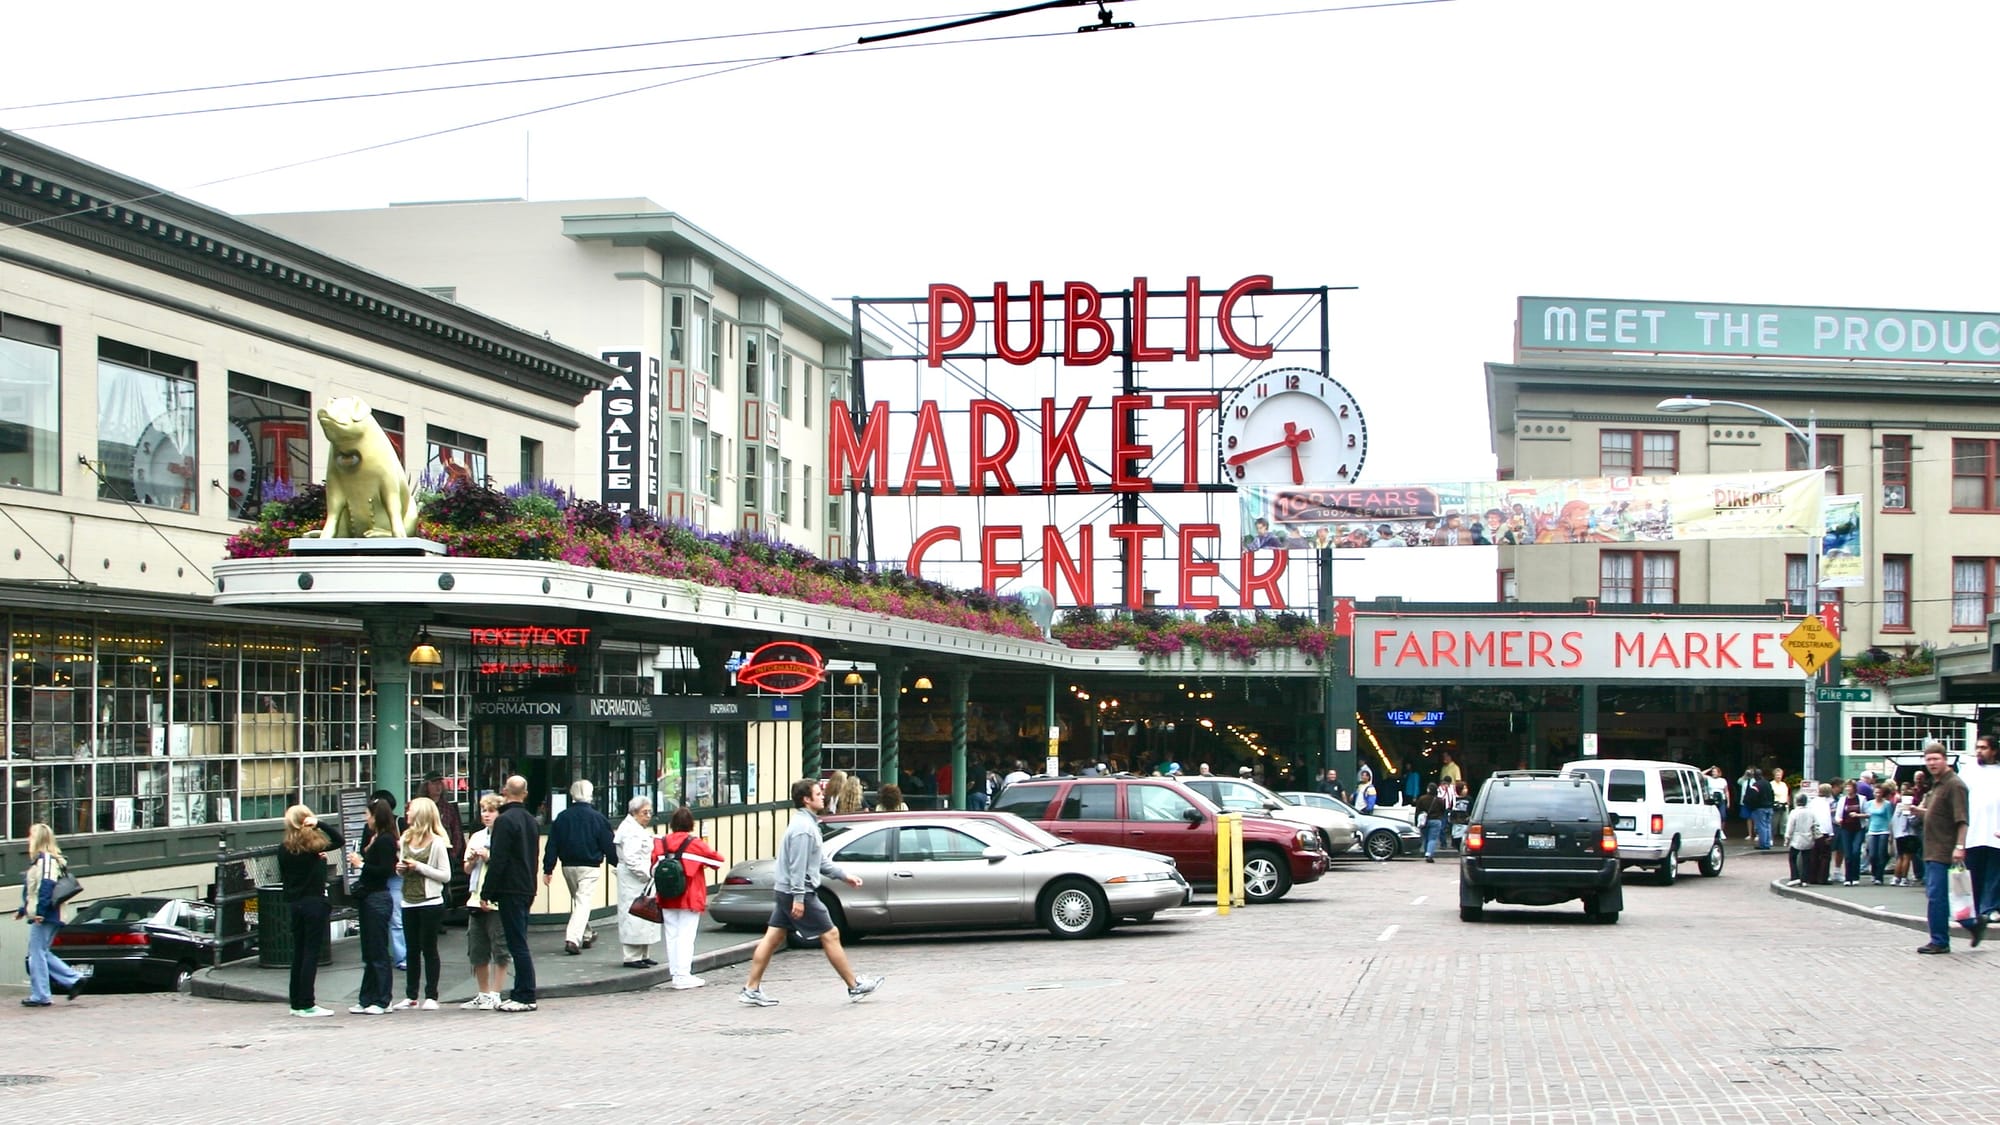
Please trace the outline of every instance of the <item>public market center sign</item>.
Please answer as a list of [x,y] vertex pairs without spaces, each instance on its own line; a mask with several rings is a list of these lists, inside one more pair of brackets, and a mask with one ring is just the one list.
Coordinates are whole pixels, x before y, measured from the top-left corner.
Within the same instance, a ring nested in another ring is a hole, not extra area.
[[1353,669],[1356,680],[1429,682],[1571,680],[1684,680],[1718,682],[1756,681],[1794,683],[1804,674],[1783,646],[1796,621],[1780,619],[1558,615],[1452,617],[1446,616],[1356,614],[1353,636]]
[[2000,313],[1981,313],[1537,297],[1519,298],[1517,351],[1524,353],[1577,351],[1909,362],[2000,364]]

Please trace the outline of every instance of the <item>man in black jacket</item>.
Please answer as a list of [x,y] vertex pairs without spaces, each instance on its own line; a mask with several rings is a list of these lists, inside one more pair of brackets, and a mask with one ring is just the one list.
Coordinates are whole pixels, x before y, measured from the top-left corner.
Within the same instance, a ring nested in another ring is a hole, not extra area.
[[489,853],[482,897],[497,904],[508,950],[514,966],[514,985],[509,997],[496,1008],[504,1013],[536,1010],[536,986],[533,963],[527,940],[528,913],[536,891],[534,876],[535,859],[540,835],[534,815],[527,807],[528,783],[522,776],[509,776],[500,791],[506,802],[491,828]]
[[554,869],[560,860],[571,898],[571,911],[565,934],[565,952],[574,956],[594,944],[595,935],[588,925],[604,863],[617,864],[617,850],[609,821],[590,803],[595,789],[590,781],[579,779],[569,787],[570,803],[554,820],[542,865],[544,886],[552,882]]
[[1772,849],[1773,790],[1760,769],[1752,768],[1747,773],[1747,778],[1741,801],[1746,817],[1750,822],[1756,850]]

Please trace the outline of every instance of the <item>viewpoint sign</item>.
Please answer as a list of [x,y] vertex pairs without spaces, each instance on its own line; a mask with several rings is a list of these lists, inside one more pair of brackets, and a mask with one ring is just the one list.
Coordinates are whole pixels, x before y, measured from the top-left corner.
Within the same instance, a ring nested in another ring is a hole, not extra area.
[[1516,350],[1522,354],[1553,352],[1600,352],[1915,362],[2000,364],[2000,313],[1984,313],[1540,297],[1519,298]]

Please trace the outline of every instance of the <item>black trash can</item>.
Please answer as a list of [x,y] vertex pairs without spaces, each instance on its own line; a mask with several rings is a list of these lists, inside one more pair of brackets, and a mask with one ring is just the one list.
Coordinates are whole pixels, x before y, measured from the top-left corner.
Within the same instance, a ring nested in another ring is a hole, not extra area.
[[292,948],[288,902],[288,898],[282,885],[258,886],[257,913],[257,940],[259,965],[265,967],[289,967],[292,963]]

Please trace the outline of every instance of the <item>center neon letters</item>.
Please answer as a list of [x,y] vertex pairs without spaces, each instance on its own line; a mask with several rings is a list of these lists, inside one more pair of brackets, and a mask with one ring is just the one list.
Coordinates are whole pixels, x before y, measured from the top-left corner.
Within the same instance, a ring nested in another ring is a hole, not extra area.
[[[1062,313],[1061,360],[1068,366],[1091,366],[1105,362],[1114,352],[1116,335],[1105,315],[1103,294],[1086,282],[1066,282],[1059,299]],[[1028,305],[1019,334],[1025,342],[1017,344],[1007,283],[994,283],[992,337],[996,356],[1009,364],[1025,365],[1045,354],[1043,306],[1050,298],[1042,281],[1034,281],[1022,302]],[[927,365],[940,368],[946,355],[969,342],[978,324],[977,303],[964,288],[940,282],[928,287]],[[1275,352],[1271,345],[1250,343],[1235,329],[1235,307],[1244,296],[1274,288],[1271,275],[1252,275],[1238,280],[1222,293],[1214,315],[1217,335],[1229,350],[1247,359],[1266,360]],[[1125,346],[1135,362],[1159,362],[1173,358],[1174,347],[1149,343],[1150,304],[1147,279],[1135,277],[1130,297],[1131,329]],[[1182,292],[1180,353],[1188,361],[1199,359],[1202,290],[1198,276],[1189,276]],[[956,317],[947,328],[947,309]]]

